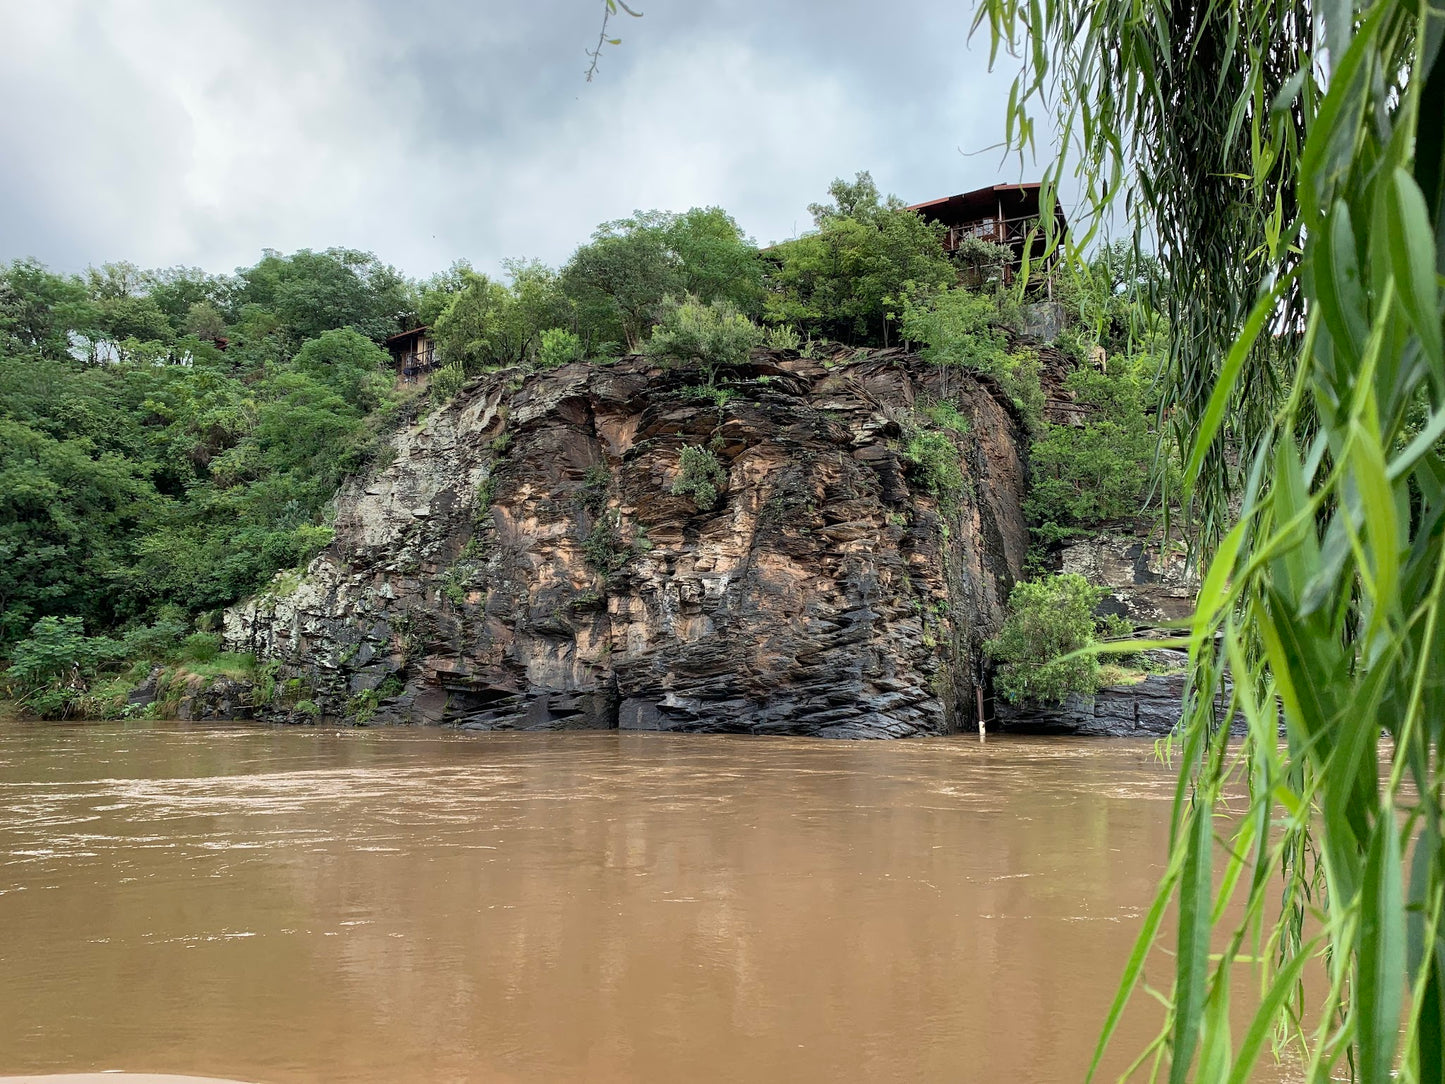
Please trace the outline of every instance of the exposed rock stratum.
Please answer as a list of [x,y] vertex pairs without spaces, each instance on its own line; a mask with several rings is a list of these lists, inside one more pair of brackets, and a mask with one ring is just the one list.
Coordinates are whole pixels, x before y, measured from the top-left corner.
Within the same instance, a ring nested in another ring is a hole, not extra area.
[[[575,364],[543,373],[498,372],[476,379],[456,398],[395,437],[392,462],[338,494],[334,541],[300,577],[293,573],[225,615],[226,646],[278,664],[262,715],[445,724],[475,729],[611,728],[886,737],[945,732],[972,724],[986,641],[997,629],[1026,550],[1024,434],[1006,395],[984,378],[938,370],[901,351],[872,351],[819,360],[760,352],[709,398],[696,376],[631,356],[609,366]],[[949,399],[970,422],[967,433],[946,432],[958,451],[965,480],[958,497],[942,505],[906,452],[921,400]],[[717,461],[715,504],[694,492],[675,491],[687,446],[707,450]]]

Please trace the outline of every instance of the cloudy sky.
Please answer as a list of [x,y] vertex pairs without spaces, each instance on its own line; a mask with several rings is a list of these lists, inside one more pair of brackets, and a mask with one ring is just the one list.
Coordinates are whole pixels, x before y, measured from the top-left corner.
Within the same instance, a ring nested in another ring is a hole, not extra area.
[[988,75],[985,42],[967,45],[970,4],[960,0],[636,0],[644,19],[617,18],[596,80],[584,83],[585,49],[596,40],[602,4],[593,0],[1,0],[0,135],[0,260],[31,255],[61,271],[121,258],[146,266],[193,265],[220,272],[254,262],[263,248],[347,246],[371,250],[411,275],[424,276],[462,257],[487,270],[509,255],[561,262],[598,223],[640,209],[720,204],[761,244],[809,226],[806,208],[834,177],[869,168],[882,189],[913,202],[1020,176],[1018,164],[986,149],[1000,139],[1009,73]]

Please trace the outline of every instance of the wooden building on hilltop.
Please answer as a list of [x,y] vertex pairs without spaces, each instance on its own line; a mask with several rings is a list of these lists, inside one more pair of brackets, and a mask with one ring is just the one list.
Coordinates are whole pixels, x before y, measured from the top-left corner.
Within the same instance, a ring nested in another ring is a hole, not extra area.
[[429,333],[429,327],[423,325],[392,336],[385,340],[385,345],[391,354],[399,381],[406,383],[423,382],[436,367],[434,342]]
[[[1022,266],[1028,234],[1040,217],[1041,185],[1038,181],[1018,184],[1000,184],[908,206],[926,220],[945,225],[944,249],[950,253],[957,251],[965,238],[975,238],[1008,247],[1015,253],[1012,264],[1003,268],[1006,282]],[[1055,203],[1056,242],[1052,249],[1041,228],[1034,238],[1028,254],[1033,261],[1048,263],[1067,229],[1067,221],[1062,207]]]

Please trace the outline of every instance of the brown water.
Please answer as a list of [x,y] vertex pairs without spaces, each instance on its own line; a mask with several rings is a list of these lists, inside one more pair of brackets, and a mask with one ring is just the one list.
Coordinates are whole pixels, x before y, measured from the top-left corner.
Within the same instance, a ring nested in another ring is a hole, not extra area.
[[[1043,1084],[1080,1080],[1164,854],[1172,777],[1144,742],[944,739],[879,743],[602,733],[504,735],[190,727],[183,724],[44,726],[0,723],[0,1074],[120,1069],[282,1082],[827,1081],[1004,1081]],[[1142,1045],[1157,1021],[1144,1007],[1122,1029],[1116,1066]]]

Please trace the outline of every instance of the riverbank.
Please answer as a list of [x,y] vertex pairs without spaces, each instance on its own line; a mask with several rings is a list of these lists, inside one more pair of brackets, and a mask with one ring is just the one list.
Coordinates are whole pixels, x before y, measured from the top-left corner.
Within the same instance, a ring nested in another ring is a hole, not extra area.
[[[288,688],[277,688],[274,667],[258,667],[252,655],[220,654],[207,663],[187,662],[133,668],[130,674],[109,679],[73,702],[88,709],[88,714],[70,714],[65,720],[99,722],[123,719],[167,719],[214,722],[255,721],[302,726],[410,726],[410,720],[396,716],[394,699],[381,695],[356,697],[349,705],[352,714],[324,715],[297,680]],[[997,733],[1099,737],[1158,737],[1169,733],[1179,721],[1183,693],[1185,656],[1177,652],[1151,652],[1138,667],[1111,666],[1105,670],[1106,683],[1093,695],[1071,694],[1062,704],[1013,703],[988,698],[987,730]],[[547,731],[575,729],[542,719],[526,726],[453,726],[449,729]],[[0,722],[36,718],[14,702],[0,700]],[[891,737],[881,725],[854,736]],[[741,733],[749,732],[743,724],[730,728],[722,721],[713,729]],[[648,730],[652,727],[620,726],[587,729]],[[977,727],[963,725],[958,732],[973,732]]]

